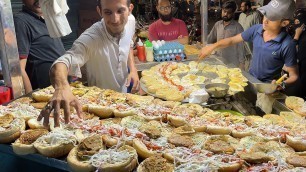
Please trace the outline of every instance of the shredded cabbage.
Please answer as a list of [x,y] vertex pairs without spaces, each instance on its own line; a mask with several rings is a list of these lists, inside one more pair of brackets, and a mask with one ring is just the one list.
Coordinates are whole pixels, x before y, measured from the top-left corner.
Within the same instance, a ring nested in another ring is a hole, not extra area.
[[99,167],[103,167],[103,165],[108,164],[112,164],[121,163],[128,160],[131,156],[130,152],[129,152],[126,150],[119,151],[116,149],[109,149],[107,150],[100,150],[99,153],[96,154],[91,157],[89,161],[93,166],[99,168]]
[[40,144],[47,145],[52,145],[50,146],[61,144],[67,144],[72,143],[75,147],[77,144],[77,139],[73,132],[68,130],[61,129],[57,129],[51,132],[46,135],[44,135],[36,140],[35,142],[42,143]]

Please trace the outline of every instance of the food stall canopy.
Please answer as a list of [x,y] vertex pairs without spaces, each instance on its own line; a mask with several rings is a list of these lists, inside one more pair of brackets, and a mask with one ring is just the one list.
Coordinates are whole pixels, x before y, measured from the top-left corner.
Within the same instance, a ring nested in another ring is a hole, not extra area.
[[21,71],[19,61],[19,57],[16,38],[15,30],[14,26],[12,9],[10,0],[1,0],[0,3],[0,56],[2,67],[2,71],[4,79],[6,86],[12,88],[13,94],[15,98],[19,97],[24,94],[24,90],[23,81],[21,75]]

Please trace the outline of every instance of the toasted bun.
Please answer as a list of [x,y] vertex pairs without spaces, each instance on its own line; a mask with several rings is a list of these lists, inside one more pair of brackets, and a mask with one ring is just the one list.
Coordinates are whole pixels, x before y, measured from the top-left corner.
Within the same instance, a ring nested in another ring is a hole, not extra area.
[[49,131],[45,129],[35,129],[33,130],[28,130],[21,135],[19,139],[20,141],[20,143],[29,145],[30,144],[34,143],[38,138],[48,133]]
[[138,166],[137,171],[138,172],[149,172],[154,171],[159,172],[173,172],[174,170],[174,165],[170,163],[167,163],[167,160],[160,156],[153,156],[151,157],[146,159]]
[[228,127],[217,126],[207,125],[207,128],[205,132],[210,134],[219,135],[229,135],[231,133],[232,129]]
[[268,120],[272,122],[272,124],[281,125],[282,127],[285,123],[285,120],[282,116],[274,114],[267,114],[263,116],[263,118]]
[[28,104],[32,102],[34,100],[32,98],[28,97],[23,97],[19,98],[13,102],[20,102],[18,103]]
[[[280,141],[280,138],[279,137],[269,136],[271,137],[261,135],[260,137],[262,137],[267,141]],[[281,141],[283,142],[282,139]]]
[[207,126],[206,125],[198,126],[191,125],[192,128],[197,132],[205,132],[207,128]]
[[166,161],[173,162],[174,162],[174,158],[170,153],[166,152],[162,154],[164,155],[162,156],[166,159],[168,160]]
[[16,132],[10,135],[7,135],[4,137],[3,138],[1,132],[0,134],[0,143],[9,143],[13,142],[17,139],[18,139],[21,134],[21,132],[19,131]]
[[286,158],[286,162],[294,166],[295,167],[306,167],[306,156],[301,156],[293,155],[295,156],[291,156]]
[[296,109],[302,106],[303,106],[304,102],[305,101],[301,98],[293,96],[290,96],[285,99],[285,104],[288,108],[292,109]]
[[154,97],[150,96],[143,96],[132,94],[126,94],[126,96],[128,104],[133,105],[144,105],[151,104],[154,99]]
[[137,158],[131,158],[131,161],[127,161],[126,163],[119,165],[113,165],[109,164],[109,165],[102,168],[99,168],[98,172],[131,172],[136,168],[137,164],[138,163]]
[[47,104],[47,102],[37,102],[35,103],[31,103],[30,105],[37,109],[43,109]]
[[103,143],[101,135],[97,134],[88,137],[82,140],[82,141],[78,146],[73,148],[69,153],[67,159],[68,165],[75,171],[83,172],[88,171],[94,171],[96,168],[91,164],[89,160],[92,156],[100,151],[100,150],[105,149],[105,147]]
[[240,142],[236,139],[231,137],[232,136],[224,135],[213,135],[215,136],[210,136],[205,142],[203,146],[203,148],[210,151],[214,153],[221,154],[221,153],[230,154],[234,154],[235,152],[235,148],[238,144]]
[[255,132],[253,131],[242,131],[232,130],[231,135],[236,138],[241,138],[249,136],[255,135]]
[[179,106],[194,110],[196,113],[197,114],[203,115],[201,114],[203,111],[203,107],[201,105],[192,103],[186,103],[188,104],[183,104]]
[[188,123],[187,122],[184,118],[176,116],[168,115],[167,118],[168,121],[172,126],[179,127],[184,125]]
[[50,129],[45,127],[44,126],[43,124],[42,121],[37,121],[37,119],[35,118],[31,118],[33,119],[29,119],[27,122],[27,126],[28,125],[30,129]]
[[142,116],[145,120],[150,121],[154,121],[152,120],[159,121],[162,119],[162,116],[155,116],[143,115],[139,115]]
[[260,116],[250,115],[252,116],[246,116],[245,119],[245,124],[247,124],[249,126],[253,126],[257,127],[263,125],[268,125],[272,124],[272,122],[268,120],[263,118]]
[[21,143],[19,139],[17,139],[13,144],[12,142],[12,146],[14,153],[15,153],[19,155],[22,155],[33,154],[37,152],[33,144],[28,145],[24,144]]
[[52,94],[48,94],[42,93],[38,91],[39,92],[36,92],[32,93],[32,96],[35,101],[40,102],[47,102],[51,99],[53,95]]
[[181,102],[171,101],[163,101],[160,99],[154,99],[153,103],[164,107],[167,107],[172,109],[177,106],[181,105]]
[[122,119],[120,123],[122,127],[125,127],[131,129],[136,129],[137,127],[137,129],[143,125],[145,122],[146,124],[146,120],[141,116],[135,115],[134,116],[130,116],[123,118]]
[[93,113],[98,116],[102,118],[109,118],[113,116],[113,109],[105,106],[93,105],[88,105],[88,111],[89,113]]
[[185,125],[174,129],[173,132],[175,132],[175,133],[183,135],[184,134],[191,134],[195,133],[195,131],[192,127],[188,125]]
[[305,107],[298,107],[292,110],[294,111],[294,112],[304,117],[306,117],[306,111]]
[[245,152],[240,154],[239,153],[240,158],[244,160],[249,163],[263,163],[274,160],[273,157],[269,156],[265,153],[261,152]]
[[161,126],[160,122],[156,121],[152,120],[154,121],[149,121],[149,122],[142,125],[139,129],[139,131],[140,131],[145,134],[149,137],[155,139],[160,137],[162,132],[162,124]]
[[286,135],[286,144],[290,146],[297,151],[302,152],[302,151],[306,151],[306,142],[301,139],[297,139],[289,135]]
[[141,140],[137,139],[133,139],[133,146],[136,150],[139,156],[144,159],[148,158],[156,154],[156,152],[154,151],[148,150],[146,146]]
[[178,134],[174,133],[167,138],[168,143],[169,143],[177,147],[185,147],[189,148],[193,146],[195,145],[193,144],[195,144],[193,140],[190,136],[186,135],[180,135]]
[[18,124],[14,127],[10,127],[10,128],[3,131],[0,131],[0,143],[9,143],[13,142],[20,137],[21,133],[21,131],[25,130],[26,126],[25,124],[25,120],[21,118],[17,119],[13,119],[15,120],[19,120],[17,122]]
[[220,165],[218,171],[219,172],[234,172],[238,171],[242,168],[242,164],[244,163],[240,163],[239,162],[235,163],[231,163],[224,165]]
[[282,117],[287,121],[291,123],[298,123],[303,120],[305,120],[303,119],[305,118],[300,115],[296,113],[287,111],[282,111],[284,112],[280,112],[280,116]]
[[37,152],[32,143],[38,139],[39,137],[48,133],[48,130],[42,129],[38,129],[34,130],[28,130],[19,137],[21,138],[17,139],[14,143],[12,143],[13,150],[16,154],[23,155],[35,153]]
[[113,112],[115,117],[121,118],[129,116],[137,115],[137,113],[135,109],[133,109],[125,111],[120,111],[115,109]]
[[49,146],[44,146],[39,143],[34,143],[34,147],[36,148],[39,153],[47,157],[54,158],[58,158],[67,155],[74,147],[75,146],[71,143],[65,144],[61,144]]
[[21,130],[17,127],[14,127],[7,129],[3,131],[0,131],[0,141],[9,137],[14,134],[19,132]]
[[77,156],[78,148],[79,147],[74,147],[69,153],[67,157],[67,162],[70,167],[73,170],[71,171],[78,172],[91,172],[96,170],[97,169],[93,166],[87,161],[80,161]]
[[124,150],[125,150],[129,151],[132,155],[127,161],[120,163],[111,164],[109,163],[105,164],[97,169],[101,172],[132,172],[136,167],[138,162],[137,161],[137,154],[136,150],[133,147],[126,145],[124,146],[123,146],[118,149],[119,151]]
[[302,156],[306,156],[306,151],[302,151],[304,152],[296,152],[296,154]]

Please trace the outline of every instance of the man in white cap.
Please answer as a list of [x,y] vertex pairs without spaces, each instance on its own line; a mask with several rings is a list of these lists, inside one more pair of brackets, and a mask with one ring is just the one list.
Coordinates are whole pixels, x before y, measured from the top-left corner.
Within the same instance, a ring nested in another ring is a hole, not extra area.
[[258,9],[264,16],[263,24],[255,25],[242,33],[237,35],[236,36],[221,40],[214,44],[203,48],[199,56],[202,59],[208,56],[216,49],[223,48],[245,41],[253,43],[253,58],[251,63],[249,73],[263,82],[275,82],[276,78],[280,77],[284,64],[289,74],[289,78],[283,83],[283,86],[295,83],[298,78],[298,72],[296,56],[296,49],[291,37],[285,30],[285,28],[290,22],[290,17],[292,19],[295,8],[295,2],[292,0],[272,0],[269,4]]

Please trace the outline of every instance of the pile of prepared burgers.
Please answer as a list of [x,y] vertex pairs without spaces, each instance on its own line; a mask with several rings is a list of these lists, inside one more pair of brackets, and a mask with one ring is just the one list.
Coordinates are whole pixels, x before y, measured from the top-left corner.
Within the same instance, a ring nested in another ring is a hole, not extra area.
[[51,86],[33,93],[33,98],[22,98],[11,103],[7,106],[0,106],[0,143],[11,143],[15,153],[21,155],[38,153],[47,157],[58,158],[67,156],[67,161],[72,171],[120,171],[125,172],[134,171],[145,172],[176,171],[180,172],[227,171],[279,171],[283,172],[306,171],[306,118],[292,112],[283,112],[279,115],[268,114],[262,117],[256,116],[239,116],[228,113],[216,112],[195,104],[184,104],[172,101],[164,101],[148,96],[143,96],[119,93],[111,90],[105,90],[94,87],[86,87],[79,83],[74,83],[71,87],[72,91],[78,98],[83,106],[83,119],[79,119],[74,111],[70,123],[65,125],[63,117],[60,119],[61,127],[53,128],[53,119],[50,119],[50,127],[44,128],[41,122],[35,121],[41,110],[52,96],[54,90]]

